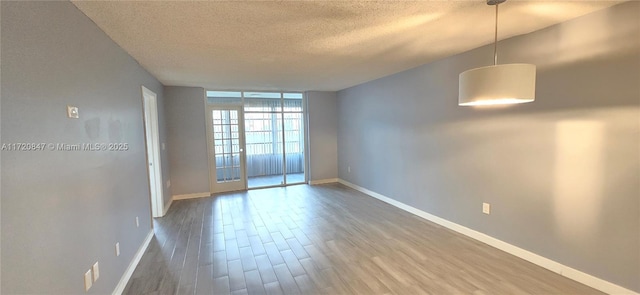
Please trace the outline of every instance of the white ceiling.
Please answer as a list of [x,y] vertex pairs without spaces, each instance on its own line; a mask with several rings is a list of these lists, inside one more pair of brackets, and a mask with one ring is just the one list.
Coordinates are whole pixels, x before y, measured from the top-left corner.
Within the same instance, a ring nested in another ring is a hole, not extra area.
[[[198,86],[210,89],[297,90],[338,90],[485,45],[493,42],[494,8],[486,5],[485,0],[461,1],[386,1],[372,2],[350,1],[277,1],[250,2],[238,1],[203,2],[189,1],[72,1],[75,5],[145,68],[165,85]],[[527,33],[625,1],[524,1],[512,0],[500,5],[499,39]]]

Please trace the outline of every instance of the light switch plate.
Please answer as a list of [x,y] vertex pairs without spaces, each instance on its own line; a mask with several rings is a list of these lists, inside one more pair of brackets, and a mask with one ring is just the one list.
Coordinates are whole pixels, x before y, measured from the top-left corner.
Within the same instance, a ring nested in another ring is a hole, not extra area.
[[84,274],[84,277],[85,291],[88,291],[92,286],[92,272],[93,271],[89,270]]
[[77,107],[73,106],[67,105],[67,112],[68,118],[79,118],[79,111]]
[[115,250],[116,256],[120,256],[120,250],[119,243],[118,241],[115,245]]
[[97,261],[92,267],[93,279],[94,283],[99,277],[99,265]]

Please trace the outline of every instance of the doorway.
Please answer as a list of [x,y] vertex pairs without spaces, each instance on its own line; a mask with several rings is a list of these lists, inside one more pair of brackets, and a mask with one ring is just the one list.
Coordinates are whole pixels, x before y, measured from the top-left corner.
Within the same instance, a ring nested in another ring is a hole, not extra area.
[[[289,185],[294,184],[306,183],[305,168],[305,137],[303,93],[283,92],[207,91],[206,102],[208,106],[207,117],[207,128],[216,129],[207,131],[212,138],[208,140],[210,165],[211,192],[218,192]],[[212,112],[216,110],[235,110],[229,116],[229,120],[235,120],[230,116],[238,116],[237,127],[231,126],[230,133],[226,135],[222,126],[216,128],[216,124],[227,125],[223,114],[219,114],[219,122],[214,121]],[[224,149],[225,138],[230,145],[227,149],[233,152],[234,148],[239,152],[236,158],[231,157]],[[231,178],[219,177],[221,170],[231,176]],[[233,139],[227,136],[237,137],[238,147],[234,147]],[[226,163],[233,163],[233,166],[224,166]],[[238,134],[233,133],[238,129]]]
[[244,131],[244,123],[242,109],[237,106],[218,106],[208,106],[207,116],[209,161],[210,181],[210,192],[215,193],[243,190],[247,188],[246,181]]
[[244,112],[246,129],[245,134],[246,139],[248,188],[258,188],[276,186],[282,186],[295,183],[304,183],[304,147],[303,98],[302,93],[258,92],[244,92]]
[[155,93],[143,86],[142,85],[143,107],[144,126],[145,136],[147,163],[152,213],[152,217],[162,217],[164,212],[161,166],[159,142],[158,114],[157,107],[157,97]]

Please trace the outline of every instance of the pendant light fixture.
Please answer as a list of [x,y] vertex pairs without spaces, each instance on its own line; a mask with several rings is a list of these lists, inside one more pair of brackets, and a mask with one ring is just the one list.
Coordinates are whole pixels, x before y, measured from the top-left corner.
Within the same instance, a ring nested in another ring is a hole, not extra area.
[[525,103],[535,101],[535,90],[536,66],[531,64],[509,64],[497,65],[497,40],[498,18],[498,6],[507,0],[487,0],[487,4],[495,6],[494,62],[492,66],[481,67],[465,71],[459,75],[459,106],[495,105]]

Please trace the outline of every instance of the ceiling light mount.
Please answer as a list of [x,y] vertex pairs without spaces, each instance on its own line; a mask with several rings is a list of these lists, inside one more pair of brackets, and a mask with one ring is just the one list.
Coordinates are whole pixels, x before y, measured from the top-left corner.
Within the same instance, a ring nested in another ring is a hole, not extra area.
[[465,71],[459,75],[459,98],[458,105],[463,106],[493,105],[504,104],[511,104],[531,102],[535,100],[535,88],[536,66],[531,64],[510,64],[498,65],[497,45],[498,19],[498,7],[500,3],[506,2],[506,0],[487,0],[487,5],[495,5],[494,58],[494,62],[492,66],[482,67]]
[[487,5],[496,5],[506,2],[506,0],[487,0]]

